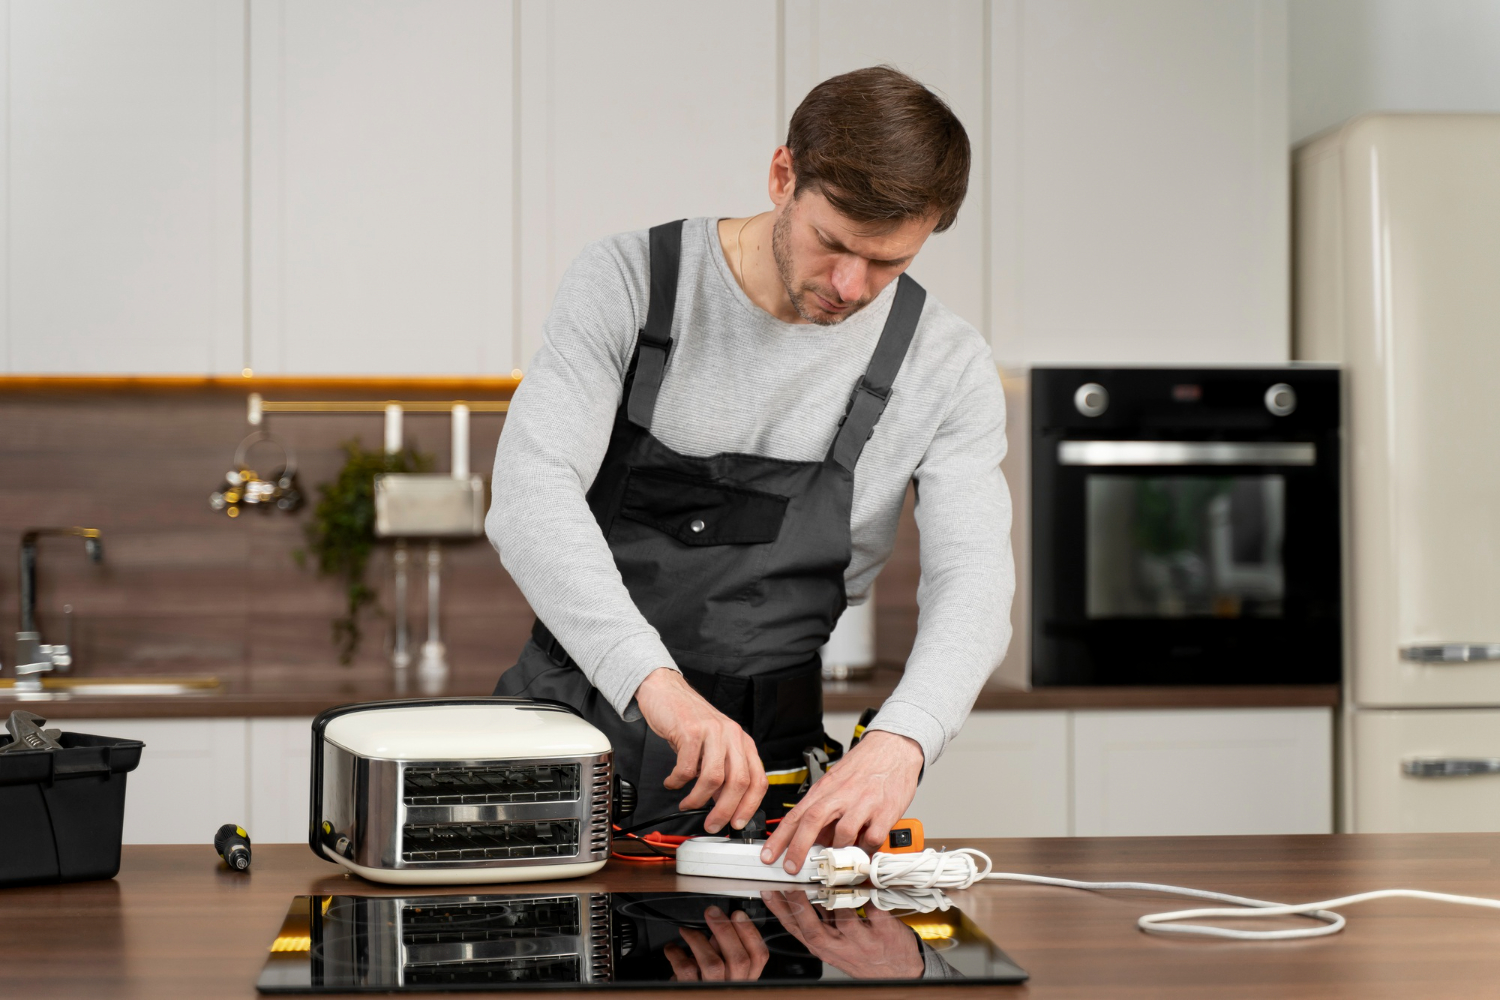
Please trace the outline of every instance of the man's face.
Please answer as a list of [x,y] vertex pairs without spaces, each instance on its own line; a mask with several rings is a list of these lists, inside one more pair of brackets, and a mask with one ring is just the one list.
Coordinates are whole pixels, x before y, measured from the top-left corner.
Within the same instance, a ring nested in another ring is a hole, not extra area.
[[873,300],[888,284],[904,272],[935,227],[936,217],[908,220],[877,232],[842,215],[819,190],[808,190],[781,203],[773,231],[772,248],[778,271],[795,310],[807,322],[829,326],[843,321]]

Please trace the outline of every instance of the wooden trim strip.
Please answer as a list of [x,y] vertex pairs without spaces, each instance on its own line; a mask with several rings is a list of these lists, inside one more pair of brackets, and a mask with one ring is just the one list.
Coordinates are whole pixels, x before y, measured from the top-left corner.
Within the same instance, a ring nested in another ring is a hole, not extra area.
[[517,377],[277,376],[257,376],[253,377],[153,375],[133,376],[106,375],[90,376],[68,375],[0,374],[0,392],[115,393],[154,393],[218,391],[271,394],[359,393],[368,396],[392,397],[410,394],[442,393],[449,398],[511,396],[522,379]]

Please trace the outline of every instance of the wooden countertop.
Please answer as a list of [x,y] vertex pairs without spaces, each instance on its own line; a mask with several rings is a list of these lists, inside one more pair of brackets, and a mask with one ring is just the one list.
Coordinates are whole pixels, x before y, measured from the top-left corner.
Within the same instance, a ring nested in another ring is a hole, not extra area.
[[[21,707],[55,719],[88,718],[309,717],[336,705],[420,695],[424,693],[470,696],[490,694],[503,667],[456,672],[441,690],[421,693],[414,685],[398,686],[391,673],[346,672],[331,664],[327,669],[290,671],[271,668],[249,671],[249,680],[229,682],[204,694],[171,695],[79,696],[64,700],[25,702],[17,700],[9,687],[0,688],[0,715]],[[1334,707],[1340,703],[1337,685],[1062,688],[1025,690],[993,683],[982,690],[974,709],[1003,711],[1091,709]],[[879,707],[901,679],[900,669],[886,667],[870,681],[825,683],[825,712],[858,712],[868,707]],[[138,675],[100,674],[89,679],[132,679]]]
[[[1139,893],[1097,893],[991,882],[955,896],[963,909],[1032,976],[1025,986],[972,990],[944,987],[931,996],[1006,996],[1070,1000],[1089,998],[1341,998],[1469,998],[1500,995],[1500,913],[1411,900],[1386,900],[1347,908],[1348,928],[1327,939],[1266,943],[1181,940],[1143,934],[1134,927],[1138,915],[1192,905],[1175,898]],[[126,846],[119,876],[111,881],[0,889],[0,962],[6,995],[42,998],[251,997],[264,957],[293,896],[300,893],[377,893],[389,891],[341,874],[300,845],[257,845],[250,874],[227,872],[206,843],[200,846]],[[1089,880],[1128,879],[1183,884],[1272,900],[1307,901],[1389,886],[1500,897],[1500,834],[976,840],[968,843],[989,852],[999,870],[1053,874]],[[675,875],[661,867],[612,862],[595,877],[553,886],[627,891],[679,889]],[[798,996],[845,996],[873,1000],[918,994],[919,990],[813,988]],[[763,991],[724,990],[716,996],[764,997]]]

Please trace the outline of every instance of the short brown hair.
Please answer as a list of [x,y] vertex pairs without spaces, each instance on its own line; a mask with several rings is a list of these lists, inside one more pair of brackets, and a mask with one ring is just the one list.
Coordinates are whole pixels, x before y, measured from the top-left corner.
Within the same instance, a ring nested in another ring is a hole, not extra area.
[[888,65],[852,71],[821,82],[805,97],[791,118],[786,145],[790,148],[798,196],[805,190],[818,190],[843,214],[861,223],[884,225],[936,214],[938,233],[951,228],[966,194],[971,156],[967,132],[947,104],[921,83]]

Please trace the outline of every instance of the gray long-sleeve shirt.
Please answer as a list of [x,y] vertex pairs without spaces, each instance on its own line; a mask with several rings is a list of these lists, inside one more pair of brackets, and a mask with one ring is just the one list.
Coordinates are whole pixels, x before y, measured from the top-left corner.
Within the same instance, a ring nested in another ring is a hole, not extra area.
[[[851,522],[852,556],[845,583],[850,603],[861,603],[892,549],[907,485],[915,482],[921,565],[918,633],[902,679],[871,727],[916,739],[930,765],[959,730],[985,680],[1001,660],[1010,637],[1009,612],[1015,577],[1009,540],[1012,506],[999,466],[1005,450],[1003,392],[988,346],[976,330],[929,295],[886,409],[856,468]],[[671,655],[629,596],[585,497],[602,461],[649,294],[648,234],[642,230],[602,240],[586,247],[564,276],[544,328],[544,339],[512,403],[498,446],[487,531],[504,564],[534,609],[604,697],[624,716],[640,683],[656,668],[674,666]],[[867,365],[894,298],[895,281],[861,311],[834,326],[783,323],[752,303],[734,279],[720,249],[714,218],[686,222],[670,353],[651,432],[673,450],[695,456],[740,451],[797,462],[825,457],[853,386]]]

